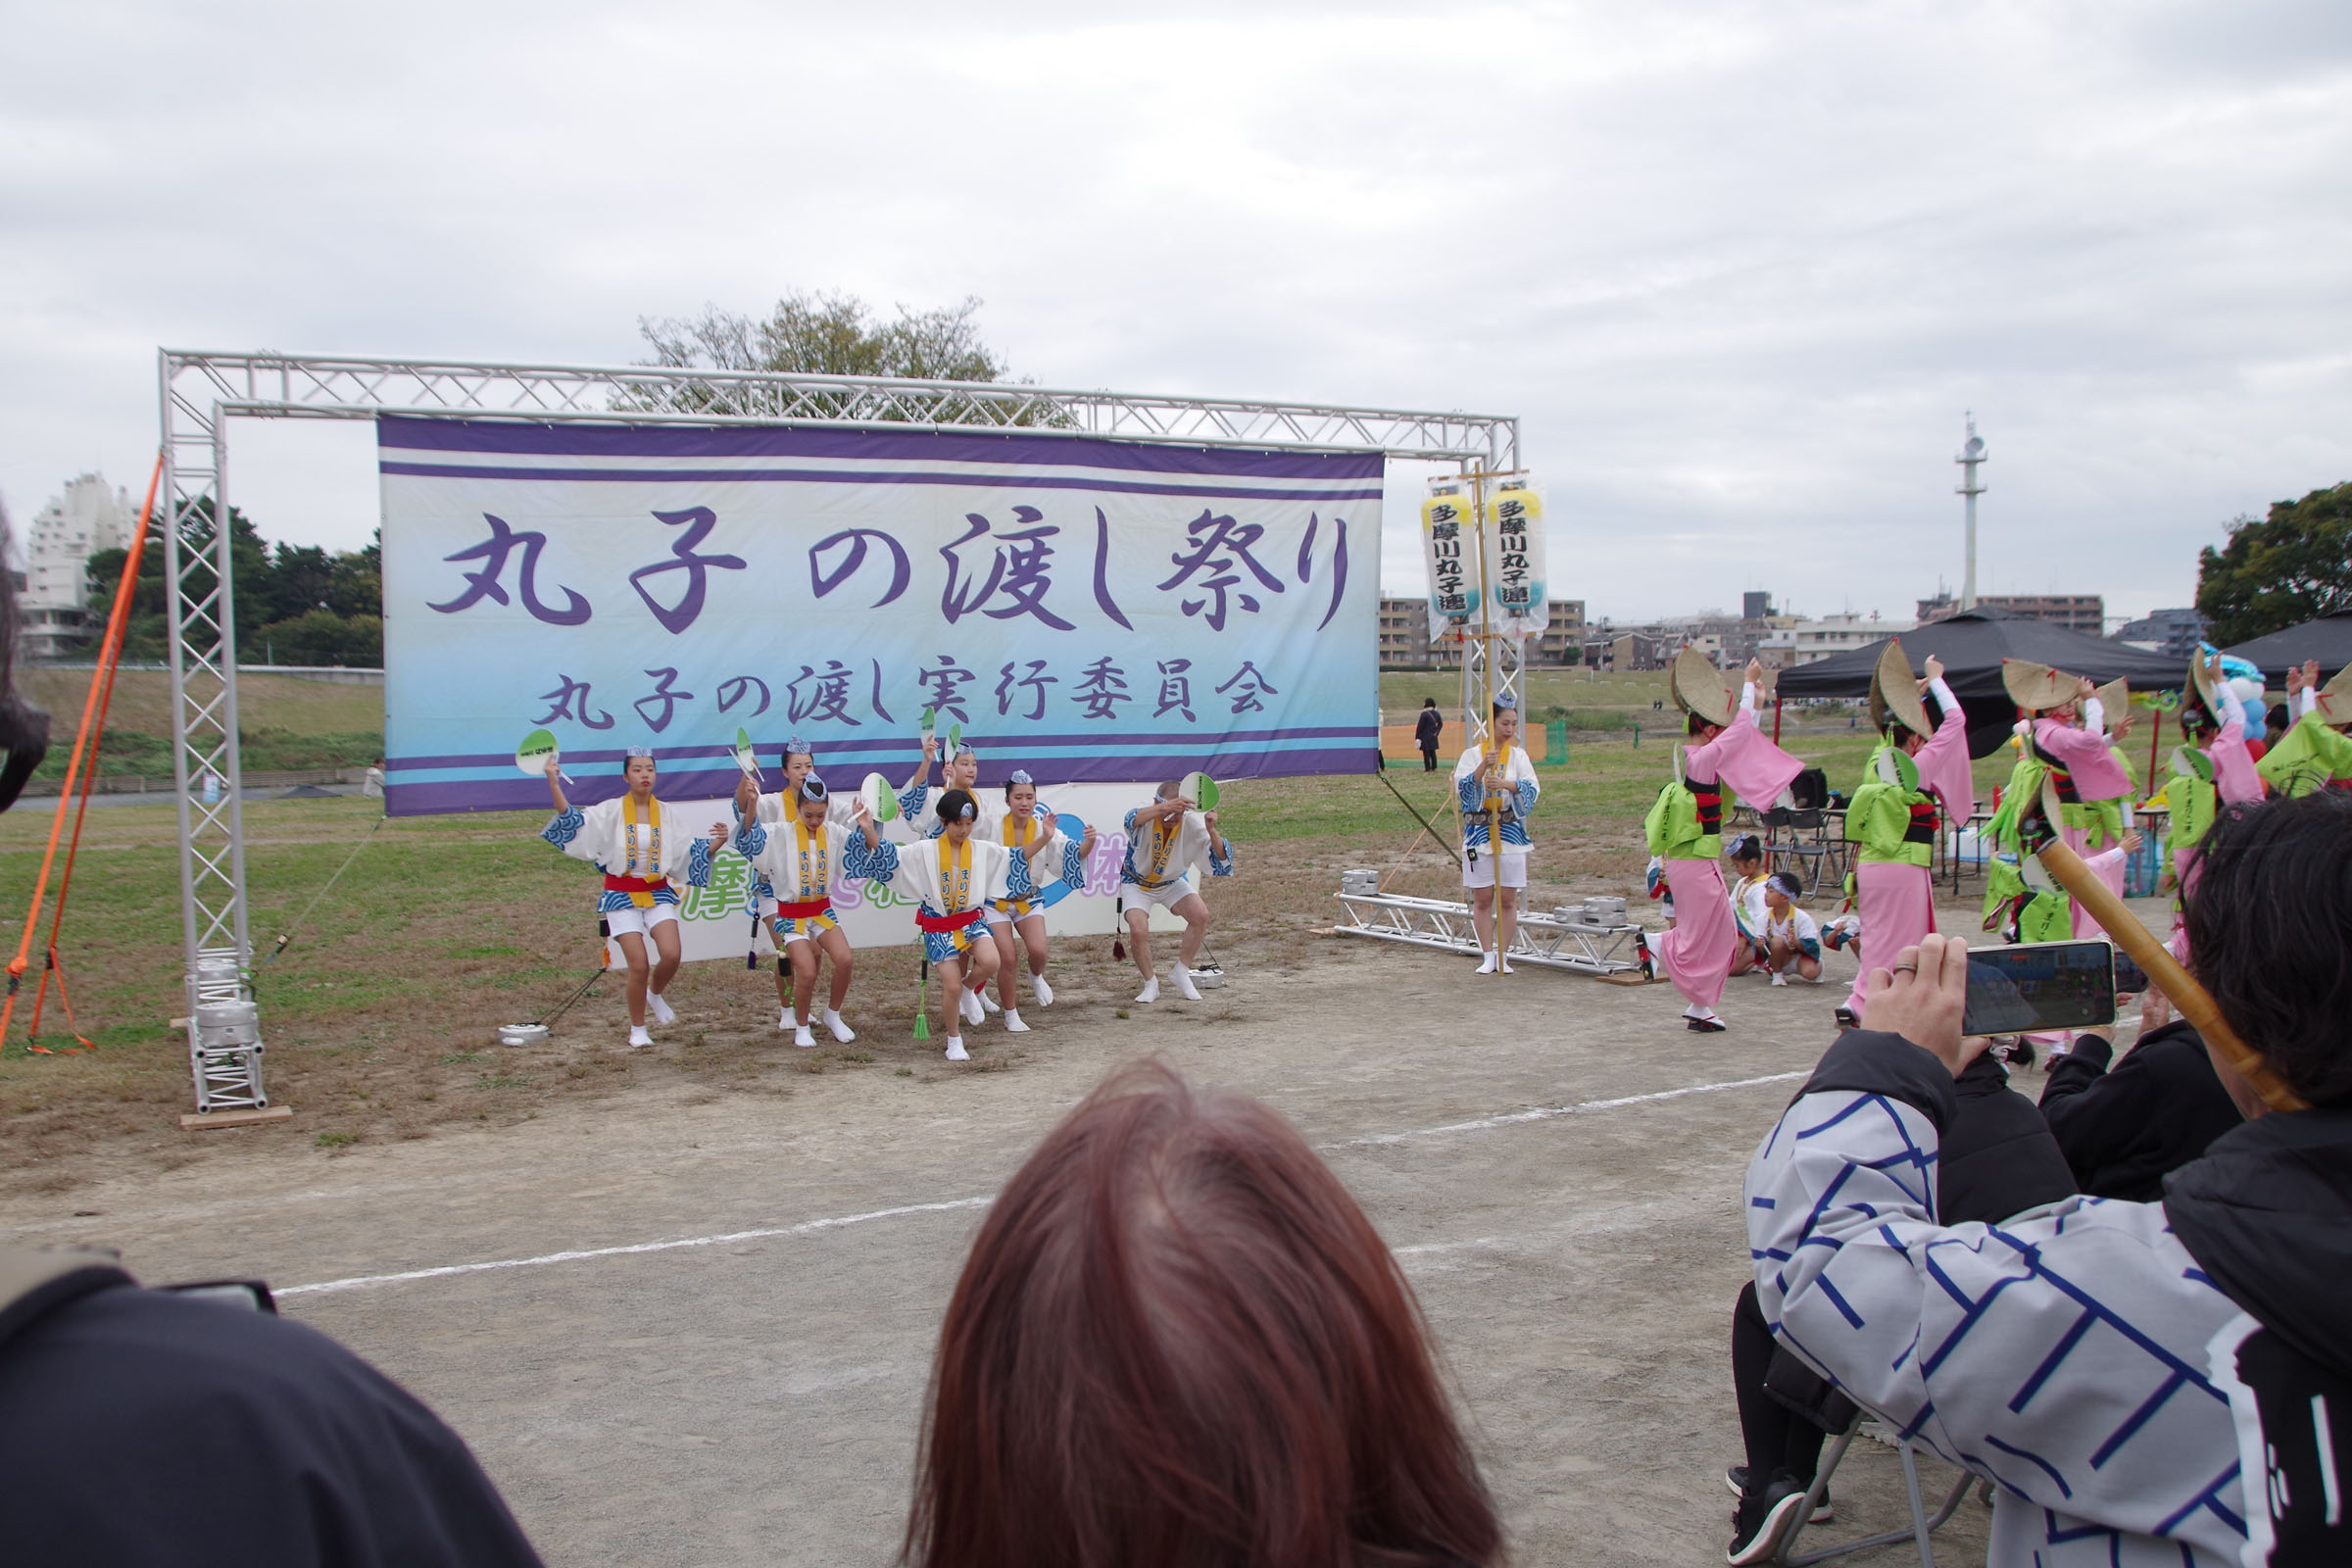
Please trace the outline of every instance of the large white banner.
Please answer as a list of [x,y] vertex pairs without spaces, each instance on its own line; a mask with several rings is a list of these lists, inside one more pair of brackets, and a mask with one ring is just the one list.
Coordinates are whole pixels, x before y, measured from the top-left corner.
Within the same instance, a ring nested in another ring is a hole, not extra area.
[[[1058,885],[1046,892],[1048,932],[1054,937],[1108,936],[1125,928],[1117,891],[1127,840],[1123,827],[1125,812],[1151,800],[1151,788],[1132,785],[1076,784],[1041,789],[1040,800],[1051,809],[1095,825],[1099,840],[1085,861],[1085,886]],[[756,925],[748,905],[754,874],[749,862],[730,848],[717,853],[708,886],[682,889],[679,910],[682,955],[689,961],[772,955],[763,917]],[[912,945],[918,936],[913,921],[914,902],[886,884],[852,881],[838,874],[830,892],[834,907],[854,948]],[[663,809],[704,835],[712,822],[734,822],[733,799],[674,800],[662,796]],[[581,910],[592,911],[599,884],[592,867],[581,865]],[[907,822],[893,821],[884,835],[904,848],[914,840]],[[1183,923],[1163,909],[1152,908],[1152,930],[1180,930]],[[1195,882],[1213,906],[1217,894],[1202,865]],[[609,967],[625,968],[617,943],[607,942]]]
[[809,742],[830,784],[853,787],[870,769],[902,779],[917,757],[917,716],[927,708],[974,741],[984,789],[1024,767],[1042,784],[1157,781],[1200,768],[1221,779],[1377,769],[1376,626],[1381,455],[1233,450],[1102,440],[1071,433],[543,423],[386,416],[378,421],[386,661],[387,808],[395,814],[534,808],[545,790],[513,760],[526,734],[552,730],[584,804],[614,795],[627,747],[652,747],[667,792],[681,801],[730,791],[739,727],[771,767],[788,737]]

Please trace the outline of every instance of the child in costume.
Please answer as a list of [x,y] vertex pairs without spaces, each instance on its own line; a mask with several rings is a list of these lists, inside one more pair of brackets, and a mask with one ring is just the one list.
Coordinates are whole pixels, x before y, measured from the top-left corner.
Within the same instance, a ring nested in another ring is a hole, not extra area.
[[[760,792],[749,773],[739,778],[735,799],[739,822],[772,829],[800,818],[804,805],[803,784],[813,775],[814,760],[811,743],[798,737],[786,740],[782,752],[783,789],[773,792]],[[842,794],[828,791],[819,797],[826,805],[825,819],[837,842],[857,832],[851,802]],[[788,958],[779,946],[775,981],[779,1004],[778,1030],[797,1027]],[[777,897],[774,887],[763,878],[756,880],[751,896],[756,909],[759,900]],[[934,743],[926,743],[924,767],[926,771]],[[901,793],[902,811],[906,811],[908,793]],[[798,1014],[798,1023],[806,1023],[806,1009]],[[913,792],[921,773],[907,788]]]
[[830,889],[837,872],[855,882],[871,876],[873,858],[860,831],[839,831],[832,818],[831,793],[821,779],[809,773],[797,781],[799,811],[790,823],[771,828],[752,820],[740,823],[734,844],[776,899],[768,925],[782,963],[789,966],[798,1011],[793,1017],[796,1047],[812,1048],[811,1017],[819,956],[831,960],[831,984],[822,1021],[837,1042],[849,1043],[858,1038],[840,1014],[854,972],[853,950],[830,902]]
[[[1540,786],[1526,750],[1517,744],[1520,717],[1514,701],[1506,696],[1495,702],[1488,734],[1461,755],[1453,774],[1461,817],[1464,851],[1463,886],[1470,891],[1474,925],[1483,951],[1478,974],[1511,973],[1506,955],[1515,938],[1519,897],[1526,884],[1528,858],[1532,844],[1525,823],[1540,795]],[[1490,844],[1491,833],[1499,826],[1500,845]]]
[[951,1061],[970,1060],[961,1037],[961,1022],[980,1022],[985,1017],[975,994],[994,975],[998,961],[997,946],[986,937],[985,920],[988,905],[1005,897],[1009,857],[1003,846],[974,837],[979,806],[968,791],[958,788],[946,791],[935,808],[943,829],[940,835],[903,848],[884,842],[860,799],[855,809],[868,853],[866,875],[872,880],[898,885],[918,899],[916,921],[929,962],[939,975],[948,1035],[945,1055]]
[[1227,877],[1233,870],[1233,849],[1218,829],[1216,811],[1199,811],[1196,803],[1180,794],[1181,781],[1169,780],[1158,787],[1152,804],[1127,811],[1123,821],[1128,843],[1122,866],[1122,894],[1134,959],[1144,982],[1135,1002],[1149,1004],[1158,1000],[1158,984],[1150,950],[1149,920],[1151,906],[1166,907],[1187,923],[1171,977],[1180,997],[1190,1001],[1201,1000],[1189,972],[1209,926],[1209,912],[1192,878],[1193,869],[1205,858],[1212,876]]
[[2320,789],[2352,787],[2352,739],[2341,727],[2352,722],[2352,664],[2341,671],[2322,689],[2317,660],[2287,671],[2288,707],[2295,722],[2257,763],[2257,772],[2274,792],[2291,797],[2308,794]]
[[1691,1032],[1721,1032],[1726,1027],[1715,1014],[1740,936],[1720,869],[1724,784],[1753,804],[1770,805],[1794,781],[1803,764],[1764,737],[1754,718],[1762,667],[1750,661],[1737,710],[1719,672],[1694,649],[1680,652],[1670,674],[1670,691],[1687,713],[1690,742],[1676,751],[1676,777],[1661,792],[1644,821],[1648,846],[1676,899],[1673,921],[1656,946],[1658,960],[1688,1004],[1684,1015]]
[[1028,1032],[1019,1015],[1017,1000],[1018,958],[1026,951],[1033,992],[1040,1005],[1052,1005],[1054,995],[1045,973],[1050,956],[1042,894],[1058,881],[1083,886],[1085,858],[1096,844],[1096,830],[1090,825],[1075,844],[1057,828],[1054,813],[1039,803],[1036,783],[1028,771],[1015,769],[1004,790],[1004,813],[981,831],[983,836],[1006,849],[1008,858],[1006,895],[991,904],[985,918],[999,957],[999,997],[1007,1032]]
[[1730,972],[1735,976],[1754,971],[1767,961],[1768,954],[1763,935],[1768,913],[1765,901],[1766,856],[1760,839],[1755,834],[1744,834],[1734,841],[1727,852],[1735,874],[1729,891],[1740,939],[1735,951]]
[[1774,986],[1784,986],[1792,971],[1808,983],[1819,983],[1822,976],[1820,930],[1810,913],[1795,905],[1803,890],[1794,874],[1783,870],[1767,879],[1765,890],[1767,912],[1765,929],[1766,964]]
[[617,941],[627,964],[626,1001],[631,1024],[629,1043],[634,1049],[653,1045],[645,1022],[649,1005],[655,1019],[667,1025],[677,1016],[662,997],[682,957],[676,912],[680,900],[672,880],[681,877],[690,886],[708,886],[713,853],[727,840],[724,823],[713,823],[709,839],[695,837],[656,800],[657,765],[650,748],[631,747],[623,763],[627,790],[622,796],[584,808],[573,808],[564,795],[557,755],[551,755],[545,768],[556,814],[539,835],[567,856],[596,864],[605,875],[598,909],[608,933]]
[[[1879,952],[1896,954],[1936,930],[1931,866],[1936,836],[1942,820],[1965,820],[1974,808],[1974,791],[1967,747],[1965,714],[1943,676],[1942,662],[1932,655],[1926,660],[1924,679],[1915,680],[1898,637],[1887,642],[1872,680],[1869,710],[1881,739],[1847,807],[1844,836],[1858,846],[1851,882],[1860,925],[1872,932]],[[1855,1027],[1861,1018],[1868,966],[1863,965],[1836,1018],[1841,1027]],[[1939,716],[1931,721],[1924,700],[1932,695]]]

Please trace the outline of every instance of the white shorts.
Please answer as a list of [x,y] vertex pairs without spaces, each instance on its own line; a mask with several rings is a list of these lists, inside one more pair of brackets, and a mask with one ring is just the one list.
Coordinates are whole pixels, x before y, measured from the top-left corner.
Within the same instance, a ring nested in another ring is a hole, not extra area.
[[1172,909],[1185,899],[1194,895],[1196,891],[1190,876],[1171,879],[1158,889],[1147,889],[1134,882],[1122,882],[1120,892],[1130,906],[1151,905]]
[[665,923],[675,923],[678,918],[677,906],[658,903],[644,909],[633,906],[605,913],[602,918],[606,921],[611,935],[615,938],[627,934],[650,935],[653,927]]
[[[1482,847],[1474,856],[1466,855],[1462,885],[1473,890],[1496,886],[1495,857]],[[1506,889],[1522,889],[1526,888],[1529,852],[1525,849],[1506,846],[1500,857],[1501,886]]]

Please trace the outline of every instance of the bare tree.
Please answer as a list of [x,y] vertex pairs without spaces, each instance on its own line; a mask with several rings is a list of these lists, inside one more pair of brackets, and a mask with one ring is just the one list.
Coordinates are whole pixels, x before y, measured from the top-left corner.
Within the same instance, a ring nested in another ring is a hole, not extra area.
[[878,321],[865,302],[850,294],[794,292],[780,299],[765,319],[737,315],[710,305],[695,318],[640,318],[638,328],[657,356],[648,363],[665,368],[792,372],[990,382],[1004,378],[1005,366],[981,339],[975,318],[983,302],[970,295],[955,306],[917,312],[900,304],[896,320]]

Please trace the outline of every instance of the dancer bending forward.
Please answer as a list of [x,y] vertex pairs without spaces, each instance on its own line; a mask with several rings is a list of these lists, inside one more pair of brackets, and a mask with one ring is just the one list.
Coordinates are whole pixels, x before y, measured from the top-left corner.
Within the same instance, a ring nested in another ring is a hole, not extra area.
[[654,796],[658,768],[650,749],[631,747],[623,765],[627,794],[581,808],[570,806],[562,788],[558,757],[550,755],[545,770],[557,814],[539,835],[566,855],[596,864],[605,875],[598,909],[607,930],[618,943],[628,966],[626,993],[631,1048],[652,1046],[645,1019],[649,1008],[658,1022],[672,1023],[676,1014],[662,997],[681,959],[674,877],[692,886],[708,885],[712,854],[727,840],[724,823],[713,823],[708,839],[696,837],[676,822]]
[[1056,827],[1054,813],[1040,804],[1032,775],[1015,769],[1004,789],[1005,811],[979,833],[1004,847],[1007,855],[1006,894],[989,905],[985,920],[997,953],[1000,1001],[1007,1033],[1029,1032],[1018,1011],[1018,958],[1025,948],[1034,995],[1040,1005],[1052,1005],[1054,996],[1046,975],[1049,948],[1042,893],[1059,881],[1082,887],[1085,858],[1096,844],[1096,831],[1090,824],[1080,842],[1073,843]]
[[916,920],[929,963],[939,973],[947,1031],[946,1058],[956,1061],[969,1060],[961,1036],[961,1022],[981,1022],[985,1015],[977,996],[998,969],[996,944],[986,939],[984,921],[987,905],[1005,896],[1008,857],[1004,847],[973,836],[979,807],[967,790],[948,789],[936,805],[942,834],[903,848],[883,841],[861,799],[857,806],[858,825],[868,851],[865,874],[872,880],[897,884],[918,898]]
[[831,962],[831,981],[823,1022],[837,1042],[852,1043],[857,1036],[840,1014],[855,970],[852,948],[831,906],[829,891],[837,869],[852,882],[870,877],[872,860],[864,834],[856,830],[838,836],[829,828],[830,793],[821,779],[808,775],[798,781],[799,811],[788,827],[770,828],[747,819],[739,828],[734,845],[777,898],[768,925],[781,960],[788,964],[793,983],[795,1046],[814,1047],[810,1018],[820,955]]
[[1205,857],[1212,876],[1230,876],[1233,866],[1232,848],[1217,829],[1217,812],[1200,812],[1192,800],[1179,796],[1179,780],[1160,784],[1152,804],[1127,812],[1124,820],[1128,843],[1122,869],[1122,895],[1135,961],[1145,984],[1134,1001],[1147,1004],[1158,1000],[1158,984],[1151,955],[1149,920],[1152,906],[1167,907],[1187,924],[1171,978],[1179,995],[1186,1000],[1200,1000],[1190,972],[1209,926],[1209,913],[1190,875],[1195,866]]

